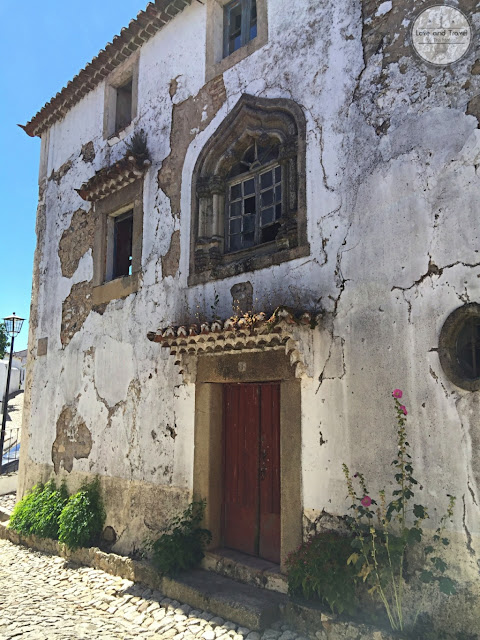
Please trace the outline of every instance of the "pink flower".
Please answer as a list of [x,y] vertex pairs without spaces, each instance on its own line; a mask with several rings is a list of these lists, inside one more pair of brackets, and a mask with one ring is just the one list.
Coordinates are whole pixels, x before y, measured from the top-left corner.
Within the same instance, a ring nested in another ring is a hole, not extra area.
[[403,393],[402,390],[398,389],[395,389],[392,394],[394,398],[398,399],[402,398]]
[[367,495],[366,495],[362,498],[361,503],[364,507],[368,507],[370,506],[372,502],[371,498]]
[[404,405],[400,405],[399,409],[402,411],[405,416],[407,415],[407,411],[405,406]]

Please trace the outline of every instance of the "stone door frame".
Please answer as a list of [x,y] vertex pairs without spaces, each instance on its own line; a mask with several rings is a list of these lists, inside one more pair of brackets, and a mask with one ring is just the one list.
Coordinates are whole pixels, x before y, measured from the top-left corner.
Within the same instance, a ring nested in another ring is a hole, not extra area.
[[281,524],[280,540],[281,570],[285,571],[285,561],[289,553],[298,548],[302,541],[302,532],[301,439],[301,381],[295,378],[295,371],[283,349],[267,351],[258,350],[233,354],[224,353],[198,356],[196,378],[195,401],[194,468],[193,491],[195,499],[205,498],[207,502],[204,524],[212,533],[211,549],[221,546],[221,512],[223,493],[223,449],[222,445],[223,423],[223,384],[228,383],[280,381],[280,448]]

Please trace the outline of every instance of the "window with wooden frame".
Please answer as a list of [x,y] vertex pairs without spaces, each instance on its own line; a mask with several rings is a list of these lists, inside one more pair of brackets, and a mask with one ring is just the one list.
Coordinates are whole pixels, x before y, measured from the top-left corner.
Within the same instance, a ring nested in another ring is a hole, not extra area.
[[282,168],[278,161],[278,145],[260,146],[255,139],[253,145],[248,148],[243,157],[231,170],[227,184],[227,202],[225,238],[226,251],[231,252],[274,241],[280,228],[280,221],[282,217]]
[[305,119],[301,108],[291,100],[258,98],[244,95],[201,151],[194,172],[193,227],[191,237],[190,272],[189,285],[227,277],[308,255],[310,251],[306,233],[305,154]]
[[205,69],[206,81],[216,77],[257,51],[268,42],[268,0],[205,0],[207,12],[206,21],[206,52]]
[[224,57],[226,57],[245,45],[257,36],[257,13],[256,0],[233,0],[224,7]]
[[110,247],[107,248],[107,252],[111,253],[111,261],[112,267],[111,274],[111,278],[108,278],[108,273],[106,280],[132,275],[132,250],[133,228],[133,208],[125,213],[113,217],[112,221],[113,231],[110,241]]

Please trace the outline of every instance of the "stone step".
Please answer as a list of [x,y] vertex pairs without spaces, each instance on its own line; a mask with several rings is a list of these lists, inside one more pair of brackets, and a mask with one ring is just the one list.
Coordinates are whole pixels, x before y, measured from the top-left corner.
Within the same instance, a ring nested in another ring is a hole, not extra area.
[[237,623],[252,630],[258,630],[265,629],[273,622],[281,618],[281,611],[285,606],[288,598],[284,595],[241,583],[210,571],[198,569],[173,579],[163,578],[162,585],[163,591],[167,597],[189,604],[197,609],[206,610],[220,617]]
[[206,551],[204,560],[202,562],[202,568],[233,579],[237,581],[257,587],[285,594],[288,592],[288,585],[286,575],[282,574],[279,565],[259,558],[250,556],[233,550],[225,549],[218,549],[211,551]]

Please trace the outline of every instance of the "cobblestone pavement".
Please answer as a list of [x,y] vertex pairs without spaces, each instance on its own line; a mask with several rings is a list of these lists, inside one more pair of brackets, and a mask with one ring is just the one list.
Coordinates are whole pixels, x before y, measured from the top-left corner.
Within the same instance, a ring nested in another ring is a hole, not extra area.
[[254,632],[206,612],[194,610],[189,606],[163,597],[160,592],[151,590],[134,583],[88,567],[74,567],[60,557],[45,555],[0,539],[0,640],[26,639],[31,640],[83,639],[124,640],[143,638],[150,640],[245,640],[305,640],[279,622],[261,634]]
[[4,511],[9,514],[12,512],[16,502],[16,492],[12,492],[4,495],[0,495],[0,508]]

